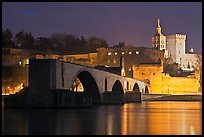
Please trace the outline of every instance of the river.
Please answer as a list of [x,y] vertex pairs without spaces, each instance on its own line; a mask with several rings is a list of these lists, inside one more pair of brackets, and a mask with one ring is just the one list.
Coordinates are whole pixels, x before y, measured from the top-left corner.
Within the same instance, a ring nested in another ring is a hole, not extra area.
[[2,134],[5,135],[202,135],[202,102],[193,102],[171,101],[144,101],[141,103],[130,103],[122,105],[107,105],[95,106],[91,108],[63,109],[2,109]]

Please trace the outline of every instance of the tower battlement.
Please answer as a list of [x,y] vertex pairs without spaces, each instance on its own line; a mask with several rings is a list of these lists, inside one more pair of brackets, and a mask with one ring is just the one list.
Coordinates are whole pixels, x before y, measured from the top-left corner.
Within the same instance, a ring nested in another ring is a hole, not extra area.
[[145,50],[149,49],[152,50],[152,48],[146,47],[124,47],[120,48],[111,47],[107,48],[98,48],[97,51],[109,52],[112,51],[124,51],[122,50],[126,51],[129,50],[127,51],[132,50]]
[[168,39],[171,38],[184,39],[186,39],[186,35],[182,34],[171,34],[166,36]]

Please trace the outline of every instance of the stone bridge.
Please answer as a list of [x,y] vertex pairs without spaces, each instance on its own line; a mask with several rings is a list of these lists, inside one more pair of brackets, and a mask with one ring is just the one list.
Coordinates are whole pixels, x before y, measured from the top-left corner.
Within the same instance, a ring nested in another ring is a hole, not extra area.
[[[48,97],[51,96],[52,91],[69,91],[73,90],[73,85],[74,81],[78,78],[83,85],[84,93],[89,93],[92,97],[92,104],[104,104],[107,102],[111,102],[110,100],[116,99],[116,102],[121,102],[121,97],[117,95],[122,95],[122,101],[124,95],[128,93],[140,93],[140,98],[142,92],[148,92],[148,84],[144,82],[112,73],[94,68],[68,62],[63,61],[58,59],[29,59],[29,93],[28,98],[26,104],[36,104],[33,106],[36,106],[44,104],[44,106],[49,106],[54,99]],[[64,96],[66,95],[59,95]]]

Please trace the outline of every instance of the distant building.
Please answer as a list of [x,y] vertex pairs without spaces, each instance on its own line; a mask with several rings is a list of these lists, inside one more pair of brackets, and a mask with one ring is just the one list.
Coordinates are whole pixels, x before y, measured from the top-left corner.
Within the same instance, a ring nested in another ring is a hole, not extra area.
[[186,53],[186,35],[182,34],[173,34],[171,35],[167,35],[167,49],[169,53],[169,55],[168,57],[173,59],[173,63],[174,62],[178,63],[182,70],[191,71],[198,67],[198,58],[199,54],[195,54],[193,48],[191,48],[190,52]]
[[152,47],[159,50],[163,50],[164,52],[164,58],[168,58],[168,52],[166,46],[166,36],[162,34],[162,30],[160,25],[160,21],[158,18],[157,25],[157,29],[156,33],[152,38]]
[[152,37],[152,44],[153,48],[161,50],[164,50],[164,58],[171,58],[173,62],[178,63],[179,67],[183,70],[190,71],[197,69],[199,63],[198,56],[200,56],[200,54],[195,54],[193,48],[190,48],[190,49],[189,53],[186,53],[186,35],[182,34],[176,34],[166,35],[168,36],[163,35],[161,31],[160,21],[158,18],[157,26],[157,30],[156,34]]
[[122,57],[124,64],[123,63],[124,68],[125,69],[121,70],[122,75],[129,77],[133,77],[133,72],[132,67],[133,65],[137,65],[141,63],[157,63],[162,64],[163,62],[164,56],[164,52],[153,48],[141,47],[125,47],[121,48],[98,48],[97,51],[97,64],[101,66],[112,67],[119,67],[120,65],[121,56]]

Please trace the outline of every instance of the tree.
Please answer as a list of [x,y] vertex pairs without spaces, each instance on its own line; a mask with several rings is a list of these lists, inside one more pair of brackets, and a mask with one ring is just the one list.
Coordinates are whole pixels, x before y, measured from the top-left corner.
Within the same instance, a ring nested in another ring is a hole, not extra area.
[[16,47],[16,46],[13,41],[13,35],[10,29],[7,28],[4,32],[4,30],[2,30],[2,47],[7,48],[11,48]]
[[35,44],[35,40],[30,31],[29,33],[25,32],[24,32],[23,28],[21,31],[16,34],[16,41],[17,45],[21,48],[30,50],[31,49],[35,49],[35,46],[34,48]]
[[25,36],[23,28],[22,30],[15,35],[16,37],[16,43],[18,47],[22,47],[22,46],[24,42],[24,38]]
[[52,50],[55,51],[64,52],[63,49],[64,51],[65,44],[64,40],[63,36],[64,38],[63,34],[59,33],[55,33],[53,34],[52,34],[50,39],[51,41]]
[[35,45],[34,49],[36,50],[40,50],[47,51],[52,50],[52,46],[51,39],[49,38],[39,37],[41,38],[37,38],[36,42],[35,40]]
[[164,73],[167,73],[172,76],[178,75],[179,70],[178,65],[178,63],[175,63],[175,62],[171,64],[165,64],[164,67]]
[[98,38],[94,36],[90,37],[88,40],[88,44],[89,52],[95,52],[97,48],[103,47],[107,48],[108,46],[108,45],[104,39],[102,38]]

